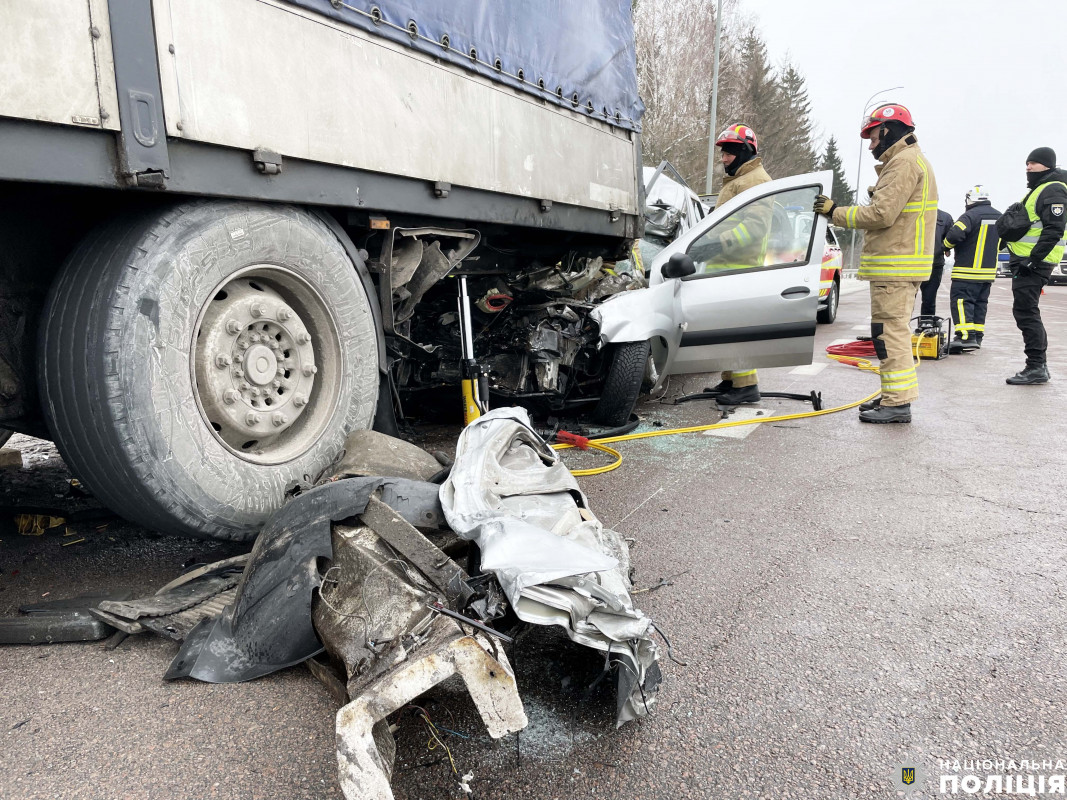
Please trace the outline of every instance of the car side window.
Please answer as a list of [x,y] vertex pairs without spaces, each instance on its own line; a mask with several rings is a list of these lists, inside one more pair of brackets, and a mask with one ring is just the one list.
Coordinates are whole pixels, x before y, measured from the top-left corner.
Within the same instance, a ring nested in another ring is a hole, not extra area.
[[687,252],[693,259],[697,268],[696,277],[711,277],[746,270],[762,270],[787,267],[809,261],[812,245],[812,233],[815,221],[812,207],[821,187],[814,186],[786,190],[751,201],[721,220],[691,243]]

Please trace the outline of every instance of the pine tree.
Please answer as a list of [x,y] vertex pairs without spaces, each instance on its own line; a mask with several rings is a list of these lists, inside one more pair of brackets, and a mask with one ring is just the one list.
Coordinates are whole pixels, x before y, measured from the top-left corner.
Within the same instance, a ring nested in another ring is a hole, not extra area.
[[834,203],[841,205],[849,205],[853,203],[853,191],[845,176],[843,163],[842,163],[835,138],[831,136],[827,144],[819,169],[832,171],[834,184],[831,197]]
[[815,171],[818,158],[814,143],[811,109],[804,78],[794,66],[787,64],[779,83],[781,99],[775,111],[776,121],[782,137],[782,162],[777,165],[776,178]]

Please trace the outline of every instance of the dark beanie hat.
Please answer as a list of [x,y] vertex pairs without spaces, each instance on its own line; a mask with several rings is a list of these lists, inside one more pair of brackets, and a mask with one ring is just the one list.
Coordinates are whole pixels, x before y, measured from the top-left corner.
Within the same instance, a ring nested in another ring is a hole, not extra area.
[[1028,156],[1026,161],[1038,163],[1046,166],[1051,169],[1056,167],[1057,161],[1055,152],[1052,148],[1046,147],[1040,147],[1033,150]]

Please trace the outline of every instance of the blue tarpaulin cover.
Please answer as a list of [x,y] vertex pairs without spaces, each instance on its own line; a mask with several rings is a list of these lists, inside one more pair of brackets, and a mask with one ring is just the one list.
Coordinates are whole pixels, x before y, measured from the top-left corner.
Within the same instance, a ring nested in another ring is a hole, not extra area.
[[644,107],[638,95],[631,0],[377,0],[289,0],[289,2],[432,55],[568,108],[631,130],[639,130]]

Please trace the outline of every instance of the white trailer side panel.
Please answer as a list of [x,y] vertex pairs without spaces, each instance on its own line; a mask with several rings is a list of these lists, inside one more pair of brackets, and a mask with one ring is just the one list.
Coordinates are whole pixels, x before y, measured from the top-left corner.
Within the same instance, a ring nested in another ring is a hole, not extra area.
[[630,133],[551,106],[475,75],[308,12],[267,0],[153,0],[168,135],[243,149],[267,148],[287,156],[582,206],[637,213],[635,144]]
[[47,122],[101,128],[118,129],[118,115],[106,0],[54,0],[50,3],[31,0],[6,0],[0,4],[0,115]]

